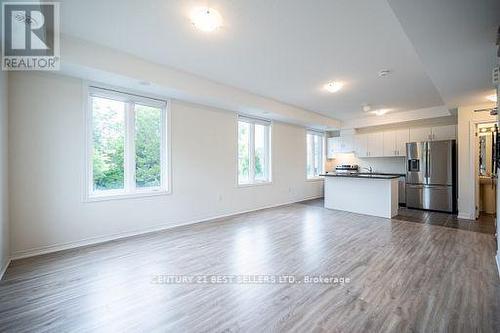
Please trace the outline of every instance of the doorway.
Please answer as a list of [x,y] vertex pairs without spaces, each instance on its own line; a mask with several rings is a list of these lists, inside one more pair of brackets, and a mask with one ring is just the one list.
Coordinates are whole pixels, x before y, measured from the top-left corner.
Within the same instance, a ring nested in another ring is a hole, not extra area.
[[496,195],[497,177],[495,163],[495,147],[498,128],[495,122],[483,123],[477,124],[476,133],[476,154],[476,189],[478,194],[476,197],[477,217],[484,215],[494,217],[496,214]]

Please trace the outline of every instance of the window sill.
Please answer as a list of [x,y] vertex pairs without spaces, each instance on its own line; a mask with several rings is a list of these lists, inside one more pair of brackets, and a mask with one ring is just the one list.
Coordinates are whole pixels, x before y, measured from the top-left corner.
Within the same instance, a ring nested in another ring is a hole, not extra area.
[[119,194],[101,195],[89,196],[83,201],[88,203],[106,201],[117,200],[136,199],[150,197],[163,196],[170,195],[172,191],[160,190],[158,191],[133,193],[127,194]]
[[272,181],[267,181],[269,182],[259,182],[255,183],[241,184],[237,184],[238,189],[239,188],[243,188],[259,186],[272,185]]

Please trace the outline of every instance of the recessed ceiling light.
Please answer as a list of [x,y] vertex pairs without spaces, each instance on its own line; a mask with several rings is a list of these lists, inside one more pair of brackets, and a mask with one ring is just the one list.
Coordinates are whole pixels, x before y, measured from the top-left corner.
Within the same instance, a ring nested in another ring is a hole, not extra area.
[[190,17],[193,25],[199,30],[206,32],[212,32],[221,27],[222,25],[222,17],[216,10],[212,8],[202,7],[197,7],[191,12]]
[[362,106],[362,110],[365,112],[367,112],[371,111],[371,106],[367,104],[365,104]]
[[492,102],[497,102],[497,95],[495,94],[491,95],[490,95],[485,98]]
[[328,82],[328,83],[324,85],[324,89],[331,93],[333,93],[337,92],[342,89],[343,85],[343,83],[336,81],[331,81],[333,82]]

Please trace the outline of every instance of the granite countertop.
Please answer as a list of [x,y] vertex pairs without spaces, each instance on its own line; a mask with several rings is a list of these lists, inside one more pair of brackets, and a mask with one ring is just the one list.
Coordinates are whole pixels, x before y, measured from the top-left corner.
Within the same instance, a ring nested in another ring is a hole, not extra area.
[[395,179],[405,175],[399,174],[375,173],[342,173],[333,172],[329,173],[322,174],[319,176],[332,177],[337,177],[356,178],[379,179]]

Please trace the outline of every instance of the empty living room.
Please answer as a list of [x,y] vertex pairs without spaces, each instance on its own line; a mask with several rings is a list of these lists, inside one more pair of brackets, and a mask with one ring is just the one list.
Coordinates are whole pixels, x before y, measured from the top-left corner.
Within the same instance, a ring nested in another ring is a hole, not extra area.
[[500,191],[497,185],[500,168],[500,134],[498,112],[500,85],[500,0],[98,0],[22,1],[1,0],[0,141],[0,332],[500,332]]

